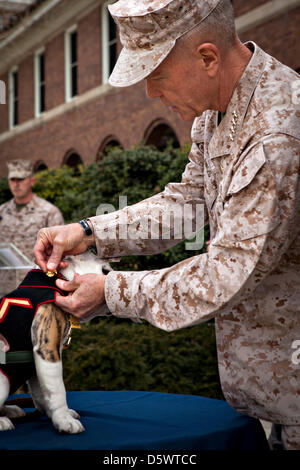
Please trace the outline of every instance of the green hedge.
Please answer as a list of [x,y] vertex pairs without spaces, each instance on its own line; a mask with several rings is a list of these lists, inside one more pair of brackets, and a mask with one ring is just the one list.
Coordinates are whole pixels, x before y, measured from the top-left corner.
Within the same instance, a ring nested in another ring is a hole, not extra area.
[[10,191],[7,178],[0,177],[0,205],[8,200],[12,197],[12,195]]
[[36,175],[37,180],[35,191],[42,197],[56,204],[62,211],[67,221],[73,221],[79,218],[95,215],[97,207],[102,203],[111,204],[117,209],[119,205],[119,196],[127,196],[128,205],[138,202],[162,190],[169,181],[180,181],[181,174],[187,162],[188,147],[180,149],[167,148],[163,153],[150,146],[141,146],[127,150],[114,148],[97,163],[86,166],[80,166],[76,172],[67,167],[51,170],[44,170]]
[[[109,318],[96,320],[84,325],[81,331],[74,331],[71,345],[64,355],[64,371],[67,390],[150,390],[174,393],[197,394],[217,398],[222,398],[218,375],[214,323],[211,322],[175,332],[166,333],[145,323],[136,325],[130,321]],[[119,196],[127,196],[127,204],[131,205],[161,191],[167,183],[179,181],[186,164],[189,147],[181,149],[166,148],[162,153],[153,147],[141,146],[127,150],[114,148],[98,163],[79,167],[76,172],[67,167],[42,171],[36,175],[37,181],[34,189],[37,194],[58,206],[61,210],[66,222],[78,221],[82,218],[95,215],[97,207],[102,203],[111,204],[118,210],[119,204]],[[185,241],[159,255],[124,257],[120,263],[111,263],[114,270],[137,270],[158,269],[172,265],[184,259],[203,251],[185,251]],[[0,204],[10,197],[7,182],[3,177],[0,181]],[[205,240],[209,238],[209,231],[207,226],[205,232]]]
[[67,390],[80,390],[84,383],[84,388],[88,390],[137,390],[200,395],[219,399],[223,398],[220,388],[217,365],[214,326],[212,322],[169,333],[160,330],[146,323],[138,324],[119,319],[107,318],[83,326],[81,330],[73,330],[72,339],[69,349],[64,352],[64,377]]

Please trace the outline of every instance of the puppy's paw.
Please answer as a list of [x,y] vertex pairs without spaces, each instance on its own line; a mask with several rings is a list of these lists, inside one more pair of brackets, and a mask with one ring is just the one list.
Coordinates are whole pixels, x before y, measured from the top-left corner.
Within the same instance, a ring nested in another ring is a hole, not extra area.
[[73,434],[81,433],[81,432],[85,431],[84,427],[83,426],[79,420],[74,418],[71,414],[70,411],[74,411],[72,410],[67,410],[69,411],[63,414],[60,412],[54,412],[52,416],[52,421],[54,425],[58,432],[62,433]]
[[22,417],[27,415],[26,414],[20,407],[14,405],[4,406],[4,412],[5,416],[11,419]]
[[80,416],[76,411],[72,409],[68,409],[68,411],[71,416],[72,417],[76,419],[79,419],[80,417]]
[[15,429],[13,424],[10,420],[10,419],[5,416],[1,416],[0,419],[0,431],[4,431],[13,430]]

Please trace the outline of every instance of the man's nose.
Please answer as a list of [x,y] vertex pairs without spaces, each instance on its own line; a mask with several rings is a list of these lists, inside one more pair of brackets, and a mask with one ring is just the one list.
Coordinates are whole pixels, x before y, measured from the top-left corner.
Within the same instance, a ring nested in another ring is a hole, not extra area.
[[162,94],[154,84],[148,79],[146,79],[146,92],[148,97],[152,99],[161,97],[162,95]]

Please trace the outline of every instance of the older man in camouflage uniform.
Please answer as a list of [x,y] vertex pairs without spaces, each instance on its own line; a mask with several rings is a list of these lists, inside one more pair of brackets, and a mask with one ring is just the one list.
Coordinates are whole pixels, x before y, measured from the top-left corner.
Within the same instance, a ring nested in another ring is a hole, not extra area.
[[[193,120],[191,155],[180,184],[169,183],[163,192],[135,205],[113,213],[89,218],[88,226],[75,224],[57,229],[40,231],[35,250],[37,259],[43,270],[57,268],[65,251],[81,252],[94,243],[101,258],[119,257],[124,255],[157,253],[177,242],[162,237],[150,238],[147,229],[149,220],[159,234],[173,232],[177,214],[182,213],[182,207],[188,204],[195,210],[202,203],[205,207],[205,221],[210,223],[211,241],[209,252],[192,257],[167,269],[138,272],[111,272],[106,277],[87,275],[78,277],[72,282],[57,281],[59,286],[71,292],[67,298],[57,297],[57,305],[85,319],[97,304],[105,301],[113,315],[139,321],[143,319],[158,327],[168,331],[191,326],[215,317],[220,378],[226,400],[239,412],[272,422],[285,449],[300,449],[300,370],[299,351],[294,349],[300,342],[300,203],[299,160],[300,140],[299,75],[263,51],[253,42],[242,44],[235,33],[233,10],[229,0],[121,0],[108,8],[119,27],[123,49],[109,82],[115,86],[128,86],[146,78],[148,96],[160,100],[185,120]],[[162,223],[158,213],[174,211],[173,223]]]
[[14,197],[9,201],[0,206],[0,242],[6,242],[13,243],[30,261],[34,262],[33,248],[35,244],[37,232],[43,227],[47,227],[64,224],[64,220],[60,210],[52,204],[34,194],[32,190],[35,180],[33,173],[33,165],[31,161],[27,160],[15,160],[7,164],[8,168],[8,179],[10,189]]

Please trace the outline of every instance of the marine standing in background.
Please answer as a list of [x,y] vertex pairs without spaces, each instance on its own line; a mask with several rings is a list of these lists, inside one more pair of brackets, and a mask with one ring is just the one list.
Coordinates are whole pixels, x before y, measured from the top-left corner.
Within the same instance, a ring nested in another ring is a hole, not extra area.
[[35,244],[37,232],[43,227],[47,227],[64,224],[64,220],[61,211],[52,204],[34,194],[32,189],[36,181],[33,172],[33,165],[31,161],[27,160],[15,160],[7,164],[8,168],[8,180],[10,189],[14,197],[10,200],[0,206],[0,242],[13,243],[30,261],[34,262],[33,249]]

